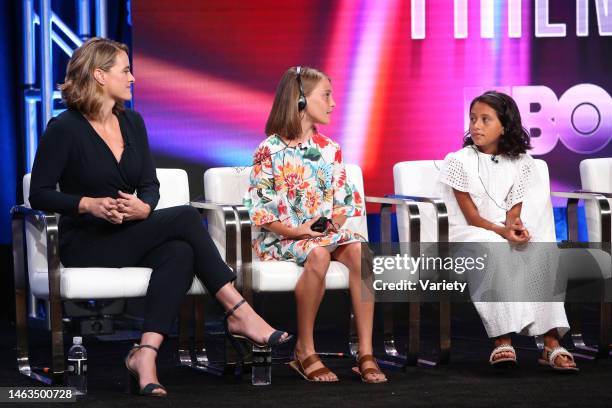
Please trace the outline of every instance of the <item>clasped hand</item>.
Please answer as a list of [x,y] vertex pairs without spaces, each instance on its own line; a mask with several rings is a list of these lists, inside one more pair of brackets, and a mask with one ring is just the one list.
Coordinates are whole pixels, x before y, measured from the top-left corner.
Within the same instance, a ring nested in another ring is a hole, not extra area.
[[514,221],[506,220],[504,231],[502,236],[509,241],[517,243],[524,243],[528,242],[531,238],[529,231],[525,227],[520,218],[516,217]]
[[97,198],[83,197],[85,211],[95,216],[106,220],[114,224],[120,224],[125,221],[140,220],[147,218],[151,210],[150,206],[134,195],[118,191],[119,197],[115,199],[109,197]]

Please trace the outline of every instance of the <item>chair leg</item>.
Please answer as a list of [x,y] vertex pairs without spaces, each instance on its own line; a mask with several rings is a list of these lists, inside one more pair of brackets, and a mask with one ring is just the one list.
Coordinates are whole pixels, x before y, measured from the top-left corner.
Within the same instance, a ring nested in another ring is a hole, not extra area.
[[348,347],[349,345],[349,352],[352,357],[357,357],[358,353],[359,346],[354,313],[351,309],[350,316],[350,325],[349,342]]
[[[204,298],[200,295],[193,295],[187,297],[181,308],[179,326],[179,364],[193,369],[218,376],[224,374],[224,368],[210,363],[206,352],[204,340]],[[191,336],[188,330],[190,320],[195,317],[193,348],[191,341]]]
[[450,336],[451,334],[451,315],[450,311],[451,305],[449,299],[440,300],[440,354],[438,360],[438,364],[448,364],[450,360],[450,356],[451,340]]
[[534,341],[538,350],[543,350],[544,348],[544,343],[543,336],[541,335],[537,335],[535,336],[534,337]]
[[194,309],[195,317],[195,356],[197,363],[201,365],[205,365],[209,364],[209,360],[207,354],[204,337],[205,333],[205,320],[204,299],[202,296],[198,296],[194,299],[195,303],[195,311]]
[[47,252],[48,273],[49,287],[49,313],[52,342],[52,374],[54,384],[63,382],[63,378],[65,369],[65,361],[63,337],[62,301],[61,296],[61,283],[60,268],[58,230],[56,219],[54,217],[53,222],[48,222],[46,226]]
[[49,384],[51,382],[44,376],[40,376],[32,371],[30,364],[29,357],[28,337],[27,335],[28,329],[27,325],[28,317],[25,260],[23,236],[24,232],[24,223],[23,218],[13,218],[12,223],[13,251],[14,279],[15,289],[16,327],[16,344],[17,366],[20,373],[42,382]]
[[394,325],[394,303],[388,303],[383,303],[383,319],[384,341],[384,346],[385,354],[389,357],[395,358],[401,356],[396,347],[394,334],[395,330]]
[[[587,344],[583,337],[582,312],[583,305],[572,303],[567,304],[568,311],[568,315],[570,323],[570,335],[573,347],[578,351],[573,353],[575,357],[591,360],[598,356],[598,348]],[[544,345],[542,340],[541,346],[543,350]]]
[[418,357],[420,349],[420,320],[421,306],[420,302],[410,302],[409,307],[409,330],[408,347],[405,365],[415,366],[418,362]]
[[188,324],[192,315],[194,301],[193,296],[187,296],[185,300],[181,306],[179,318],[179,343],[178,352],[179,364],[185,366],[192,366],[193,362],[191,351],[190,338],[188,328]]
[[51,311],[50,315],[51,321],[52,349],[52,368],[53,384],[63,384],[63,379],[65,368],[65,359],[63,337],[62,303],[59,299],[51,300]]
[[612,316],[612,303],[606,302],[602,300],[600,307],[600,326],[599,345],[597,354],[597,358],[608,358],[610,354],[610,332]]

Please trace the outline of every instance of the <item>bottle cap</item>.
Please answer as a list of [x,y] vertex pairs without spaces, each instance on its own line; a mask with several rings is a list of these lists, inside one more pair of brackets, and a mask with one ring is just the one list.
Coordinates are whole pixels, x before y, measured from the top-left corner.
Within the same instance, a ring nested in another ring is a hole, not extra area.
[[80,336],[77,336],[73,337],[73,344],[76,345],[81,345],[82,343],[82,337]]

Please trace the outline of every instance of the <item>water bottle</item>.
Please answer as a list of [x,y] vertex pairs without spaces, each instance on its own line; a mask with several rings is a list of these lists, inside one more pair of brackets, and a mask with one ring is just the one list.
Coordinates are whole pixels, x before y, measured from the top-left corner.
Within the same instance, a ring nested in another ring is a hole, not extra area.
[[253,345],[252,372],[252,385],[271,385],[271,348],[267,347],[261,348]]
[[82,337],[76,335],[73,339],[73,344],[68,352],[66,378],[66,386],[71,387],[76,389],[76,395],[87,395],[87,353],[85,348],[82,344]]

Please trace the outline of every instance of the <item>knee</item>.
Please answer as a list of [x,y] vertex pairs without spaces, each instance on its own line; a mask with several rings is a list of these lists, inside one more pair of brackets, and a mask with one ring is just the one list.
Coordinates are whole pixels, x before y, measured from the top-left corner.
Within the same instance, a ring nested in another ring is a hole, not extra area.
[[362,254],[362,250],[361,243],[350,243],[352,244],[347,244],[343,250],[343,254],[341,261],[348,267],[350,271],[357,271],[361,269]]
[[202,225],[202,220],[201,216],[199,212],[196,208],[186,205],[183,206],[175,207],[175,215],[174,222],[183,227],[187,227],[195,225]]
[[304,271],[307,273],[312,273],[321,280],[324,280],[331,260],[331,256],[328,250],[322,247],[317,247],[312,250],[309,254],[306,261]]
[[351,261],[359,263],[361,259],[362,249],[362,244],[360,243],[355,242],[347,245],[346,252],[348,256]]
[[176,241],[171,241],[166,244],[166,249],[172,258],[173,268],[174,273],[179,273],[186,279],[190,279],[193,277],[194,257],[194,252],[191,246],[186,241],[174,240]]

